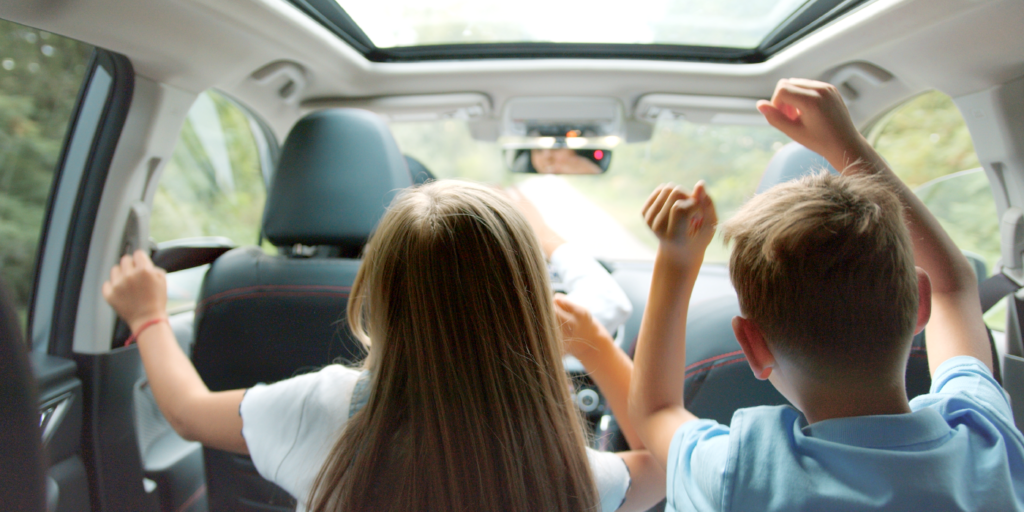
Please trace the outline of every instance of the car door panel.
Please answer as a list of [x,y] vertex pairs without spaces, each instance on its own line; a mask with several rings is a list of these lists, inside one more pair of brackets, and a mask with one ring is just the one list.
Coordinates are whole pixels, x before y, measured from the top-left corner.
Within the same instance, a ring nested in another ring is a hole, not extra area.
[[90,508],[88,481],[80,450],[81,444],[83,402],[82,384],[77,375],[77,366],[73,361],[36,352],[29,355],[38,390],[41,434],[45,453],[50,465],[47,475],[48,509],[55,511],[86,510]]

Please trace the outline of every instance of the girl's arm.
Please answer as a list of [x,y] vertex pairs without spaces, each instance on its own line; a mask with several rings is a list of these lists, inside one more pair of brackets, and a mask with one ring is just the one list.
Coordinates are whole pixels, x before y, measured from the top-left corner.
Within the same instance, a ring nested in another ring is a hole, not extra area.
[[619,511],[646,511],[665,497],[665,471],[644,447],[627,414],[629,390],[633,367],[632,361],[615,343],[600,322],[596,321],[586,308],[570,301],[564,295],[558,294],[555,298],[555,308],[561,324],[567,352],[578,358],[601,391],[610,407],[632,451],[616,453],[629,468],[631,484],[626,494],[625,501]]
[[631,449],[640,451],[644,446],[632,425],[628,415],[628,400],[633,364],[629,357],[617,346],[607,331],[592,315],[586,308],[573,302],[561,294],[556,294],[555,301],[556,310],[562,329],[566,350],[569,354],[579,359],[607,401]]
[[207,446],[240,454],[248,454],[248,449],[241,432],[243,423],[238,411],[245,390],[210,392],[177,342],[166,318],[166,276],[164,271],[156,267],[144,252],[138,250],[131,256],[126,255],[111,270],[110,280],[103,285],[102,291],[105,298],[136,335],[141,357],[157,404],[176,432],[185,439],[198,441]]

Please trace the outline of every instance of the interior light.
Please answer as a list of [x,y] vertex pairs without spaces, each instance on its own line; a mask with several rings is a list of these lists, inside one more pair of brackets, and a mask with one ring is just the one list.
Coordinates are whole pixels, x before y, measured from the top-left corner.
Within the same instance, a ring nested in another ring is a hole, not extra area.
[[621,138],[617,136],[608,136],[604,138],[604,144],[611,147],[615,147],[621,142]]
[[551,148],[555,146],[556,141],[554,137],[541,137],[537,139],[537,143],[540,147],[545,148]]
[[589,141],[585,138],[579,137],[574,137],[565,139],[565,143],[568,148],[574,149],[578,149],[583,147],[587,145]]
[[601,150],[596,150],[594,153],[594,158],[597,160],[602,160],[604,156],[604,152]]

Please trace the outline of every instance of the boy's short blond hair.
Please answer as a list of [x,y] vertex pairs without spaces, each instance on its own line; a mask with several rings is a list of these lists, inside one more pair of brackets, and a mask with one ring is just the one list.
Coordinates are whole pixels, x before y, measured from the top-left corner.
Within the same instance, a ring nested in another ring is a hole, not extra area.
[[903,364],[916,323],[918,291],[912,246],[898,197],[880,178],[865,176],[838,176],[823,172],[773,187],[749,200],[732,219],[719,226],[726,241],[734,243],[730,261],[730,276],[737,291],[742,314],[760,327],[771,349],[797,361],[818,378],[859,378]]

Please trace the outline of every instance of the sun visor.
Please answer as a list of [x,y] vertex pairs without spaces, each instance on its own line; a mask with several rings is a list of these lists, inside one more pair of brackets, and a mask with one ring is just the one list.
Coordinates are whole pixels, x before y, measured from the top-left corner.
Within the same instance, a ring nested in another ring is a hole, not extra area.
[[667,94],[646,94],[638,100],[635,111],[636,118],[653,123],[662,118],[673,119],[685,119],[694,123],[739,125],[767,125],[766,119],[756,110],[756,99],[746,98]]

